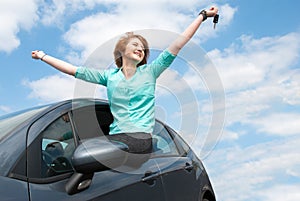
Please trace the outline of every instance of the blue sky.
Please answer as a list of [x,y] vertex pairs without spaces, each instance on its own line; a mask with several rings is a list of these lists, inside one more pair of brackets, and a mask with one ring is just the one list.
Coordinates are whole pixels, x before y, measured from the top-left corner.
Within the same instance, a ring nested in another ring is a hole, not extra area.
[[[63,75],[40,61],[31,60],[31,50],[41,49],[49,54],[68,61],[76,65],[82,65],[93,52],[104,43],[128,31],[155,29],[155,39],[150,40],[159,50],[167,46],[168,38],[180,33],[196,16],[201,9],[216,5],[220,8],[220,22],[214,31],[210,19],[203,23],[192,41],[202,48],[207,60],[216,69],[224,90],[225,106],[214,105],[226,114],[221,134],[214,139],[214,147],[209,146],[209,151],[203,154],[203,149],[207,148],[205,142],[210,132],[193,138],[189,135],[185,136],[203,160],[214,186],[218,199],[222,201],[281,200],[296,201],[300,200],[300,87],[300,44],[299,1],[294,0],[278,1],[262,0],[242,1],[228,0],[216,1],[191,0],[187,1],[175,0],[155,0],[147,2],[132,0],[71,0],[67,1],[51,0],[28,0],[24,1],[12,0],[0,1],[1,30],[0,35],[0,115],[32,106],[74,97],[74,86],[76,82],[73,78]],[[202,126],[198,128],[201,133],[209,128],[212,110],[212,102],[209,97],[213,89],[200,77],[190,72],[188,67],[183,73],[180,69],[186,58],[179,58],[172,67],[173,71],[167,71],[159,81],[159,111],[172,123],[177,122],[174,117],[186,116],[174,108],[181,108],[188,113],[193,111]],[[180,92],[186,89],[176,77],[176,71],[180,74],[195,98],[198,110],[191,109],[192,104],[188,98],[182,99]],[[105,98],[105,90],[100,87],[94,95]],[[166,93],[177,97],[171,100]],[[182,104],[185,100],[190,104]]]

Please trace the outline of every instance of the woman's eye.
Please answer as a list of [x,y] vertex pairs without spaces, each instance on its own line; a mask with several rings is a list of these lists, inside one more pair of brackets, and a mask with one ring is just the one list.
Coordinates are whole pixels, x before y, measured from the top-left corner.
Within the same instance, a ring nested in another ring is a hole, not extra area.
[[137,43],[132,43],[132,45],[136,47],[140,46],[143,51],[146,49],[141,45],[140,45]]

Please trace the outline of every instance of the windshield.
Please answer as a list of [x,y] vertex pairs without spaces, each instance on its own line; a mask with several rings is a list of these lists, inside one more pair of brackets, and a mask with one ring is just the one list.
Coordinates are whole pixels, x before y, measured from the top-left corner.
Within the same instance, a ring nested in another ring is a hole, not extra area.
[[27,120],[32,117],[39,112],[43,110],[49,106],[42,106],[38,107],[32,108],[25,110],[5,115],[0,117],[0,141],[10,132],[18,126],[20,125]]

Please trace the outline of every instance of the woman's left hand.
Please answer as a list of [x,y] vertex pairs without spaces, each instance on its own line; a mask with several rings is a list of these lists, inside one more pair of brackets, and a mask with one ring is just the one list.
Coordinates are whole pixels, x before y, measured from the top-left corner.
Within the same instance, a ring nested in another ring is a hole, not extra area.
[[206,11],[207,17],[214,17],[218,12],[218,8],[214,6],[213,6],[208,10]]

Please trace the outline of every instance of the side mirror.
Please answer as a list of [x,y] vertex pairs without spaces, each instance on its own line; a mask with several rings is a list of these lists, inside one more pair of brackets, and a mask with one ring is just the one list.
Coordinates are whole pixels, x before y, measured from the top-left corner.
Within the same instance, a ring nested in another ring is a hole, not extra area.
[[109,169],[113,169],[119,167],[125,163],[127,159],[128,155],[128,146],[123,143],[115,141],[110,141],[105,137],[95,138],[89,139],[81,143],[76,149],[73,155],[72,162],[73,166],[78,173],[88,174]]
[[100,171],[116,168],[121,166],[126,163],[128,155],[128,146],[122,143],[115,141],[108,141],[106,137],[95,138],[89,139],[81,143],[76,149],[73,155],[72,162],[73,166],[76,171],[72,176],[67,183],[65,187],[66,192],[70,195],[75,194],[86,189],[90,186],[94,173]]

